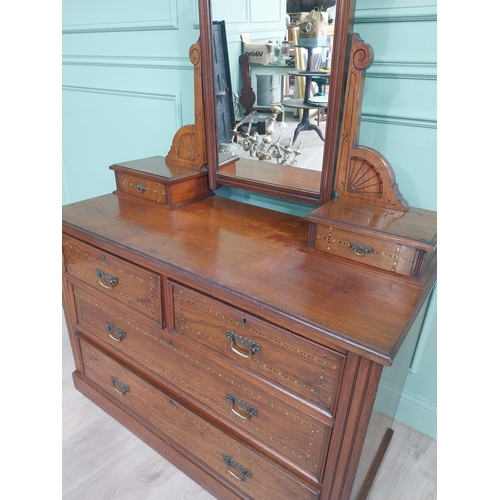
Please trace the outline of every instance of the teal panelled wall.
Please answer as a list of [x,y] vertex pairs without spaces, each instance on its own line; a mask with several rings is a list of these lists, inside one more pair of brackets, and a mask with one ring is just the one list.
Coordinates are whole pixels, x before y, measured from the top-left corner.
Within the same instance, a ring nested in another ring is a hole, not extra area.
[[[415,0],[357,0],[355,30],[374,50],[374,62],[367,72],[364,95],[360,143],[377,149],[389,160],[396,174],[400,190],[411,206],[437,211],[437,1]],[[431,298],[396,417],[397,419],[430,436],[437,438],[437,288]]]
[[[63,0],[63,152],[63,203],[68,203],[110,192],[114,189],[114,177],[108,168],[112,163],[168,153],[174,133],[181,125],[193,123],[193,71],[188,56],[190,46],[199,37],[197,1],[165,0],[161,1],[97,0],[75,1]],[[436,157],[437,141],[436,98],[437,70],[436,42],[437,10],[436,0],[357,0],[355,31],[374,48],[375,61],[367,73],[360,138],[360,143],[377,149],[389,160],[395,171],[401,192],[412,206],[433,210],[437,208],[437,174]],[[436,438],[437,395],[436,384],[437,293],[435,289],[430,301],[396,418],[426,434]],[[314,207],[239,190],[223,187],[216,194],[302,216]],[[241,11],[241,23],[258,22],[266,4],[280,0],[243,0]],[[230,45],[234,48],[238,43],[231,34]]]
[[193,80],[193,66],[189,59],[189,48],[199,37],[197,1],[166,0],[162,1],[106,0],[67,1],[63,1],[62,70],[62,106],[63,202],[73,202],[112,191],[114,187],[114,175],[108,168],[112,163],[150,156],[167,154],[176,130],[185,123],[194,123]]
[[360,139],[360,143],[376,148],[388,158],[395,171],[401,192],[412,206],[433,210],[437,209],[436,157],[437,153],[437,107],[436,2],[420,1],[358,0],[354,30],[374,48],[374,62],[367,72]]

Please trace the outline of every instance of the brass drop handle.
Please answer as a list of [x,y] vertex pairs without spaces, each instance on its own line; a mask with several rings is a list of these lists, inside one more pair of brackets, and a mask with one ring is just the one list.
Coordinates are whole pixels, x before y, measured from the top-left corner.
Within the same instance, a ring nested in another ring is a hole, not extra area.
[[[226,464],[226,469],[229,474],[239,482],[244,482],[247,477],[252,479],[252,473],[237,462],[227,455],[223,453],[223,459]],[[236,472],[233,470],[235,468]]]
[[[238,355],[251,360],[253,353],[261,351],[261,346],[258,344],[229,330],[226,330],[226,336],[230,341],[230,349]],[[246,350],[241,348],[240,346],[246,347]]]
[[[226,394],[226,399],[230,404],[230,408],[233,413],[240,418],[244,420],[249,420],[253,416],[258,416],[258,410],[254,408],[240,399],[234,396],[229,393]],[[243,408],[247,413],[240,412],[238,408]]]
[[145,191],[146,191],[147,187],[139,184],[135,184],[134,187],[136,188],[137,192],[141,193]]
[[350,247],[354,249],[354,251],[355,255],[359,256],[363,256],[367,253],[371,253],[374,250],[370,247],[355,243],[350,243]]
[[99,269],[96,269],[96,275],[98,276],[98,280],[100,285],[107,289],[112,290],[114,286],[118,285],[118,279],[115,277]]
[[[106,322],[106,328],[108,331],[108,336],[113,340],[117,342],[121,342],[126,336],[125,332],[109,322]],[[116,333],[118,336],[116,337],[112,332]]]
[[130,392],[130,388],[113,376],[112,375],[110,379],[113,385],[114,390],[123,396],[128,392]]

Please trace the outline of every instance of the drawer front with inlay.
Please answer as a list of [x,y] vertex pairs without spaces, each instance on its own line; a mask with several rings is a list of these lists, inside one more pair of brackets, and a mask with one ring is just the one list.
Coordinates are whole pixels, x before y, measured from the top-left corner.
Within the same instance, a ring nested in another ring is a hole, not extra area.
[[74,277],[78,279],[149,317],[160,325],[162,321],[160,275],[126,261],[101,250],[76,240],[68,239],[63,239],[63,251],[67,275]]
[[194,291],[175,284],[173,288],[175,327],[177,331],[193,339],[198,343],[218,352],[240,363],[244,367],[261,375],[333,414],[345,358],[343,354],[308,341],[235,308]]
[[222,364],[220,355],[192,347],[177,334],[170,335],[165,331],[138,322],[128,315],[111,307],[88,292],[75,288],[74,293],[78,324],[124,354],[138,362],[212,410],[230,426],[259,441],[266,450],[271,450],[294,463],[309,475],[317,479],[321,476],[333,420],[322,412],[298,405],[295,399],[280,393],[261,380],[250,376],[236,367]]
[[353,261],[370,265],[382,269],[406,276],[411,276],[417,253],[416,248],[390,241],[376,238],[319,224],[317,224],[315,244],[315,249],[324,252],[346,258]]
[[166,186],[158,182],[154,181],[138,176],[116,172],[116,183],[119,191],[164,204],[167,202]]
[[84,341],[80,341],[86,377],[92,381],[134,413],[138,415],[155,427],[168,438],[211,469],[223,479],[231,483],[244,494],[253,499],[269,500],[314,499],[319,498],[319,491],[286,472],[271,461],[262,457],[243,444],[236,441],[203,419],[191,412],[164,393],[130,371],[124,366]]

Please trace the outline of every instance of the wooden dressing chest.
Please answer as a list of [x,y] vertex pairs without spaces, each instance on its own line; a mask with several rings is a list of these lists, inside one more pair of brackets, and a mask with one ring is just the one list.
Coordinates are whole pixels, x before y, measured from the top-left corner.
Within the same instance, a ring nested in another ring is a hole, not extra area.
[[172,211],[163,204],[115,193],[63,207],[63,286],[64,306],[76,367],[74,377],[75,387],[218,498],[225,499],[364,499],[391,436],[391,425],[417,338],[426,300],[435,280],[435,269],[428,274],[425,282],[406,279],[302,251],[308,244],[308,223],[302,219],[214,196]]
[[[391,165],[376,151],[357,145],[365,71],[373,59],[373,49],[352,33],[354,2],[337,0],[335,56],[330,82],[325,158],[337,160],[324,162],[319,191],[309,190],[307,182],[291,183],[292,169],[283,165],[261,168],[265,179],[217,169],[213,81],[209,52],[212,24],[209,1],[199,0],[201,43],[192,46],[190,53],[195,79],[195,124],[179,128],[164,164],[160,156],[113,165],[118,189],[113,193],[63,207],[63,302],[76,368],[73,377],[76,388],[220,500],[365,500],[392,436],[392,425],[436,275],[436,214],[409,207],[399,192]],[[319,205],[308,217],[300,218],[212,195],[220,183]],[[273,184],[277,169],[288,182]],[[332,200],[332,185],[339,198]]]

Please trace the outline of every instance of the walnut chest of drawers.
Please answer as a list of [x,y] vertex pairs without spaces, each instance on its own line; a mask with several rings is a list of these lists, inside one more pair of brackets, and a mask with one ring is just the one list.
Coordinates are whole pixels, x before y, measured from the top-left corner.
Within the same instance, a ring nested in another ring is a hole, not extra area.
[[[436,272],[429,272],[426,282],[414,282],[303,252],[308,236],[307,221],[214,196],[175,210],[130,196],[111,194],[63,207],[63,301],[76,368],[73,375],[75,387],[219,499],[304,500],[365,499],[391,436],[391,425]],[[389,397],[382,389],[391,386]]]

